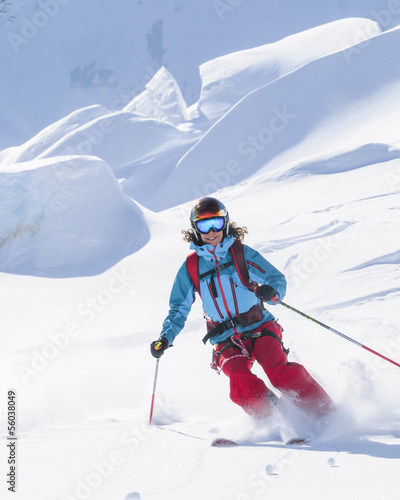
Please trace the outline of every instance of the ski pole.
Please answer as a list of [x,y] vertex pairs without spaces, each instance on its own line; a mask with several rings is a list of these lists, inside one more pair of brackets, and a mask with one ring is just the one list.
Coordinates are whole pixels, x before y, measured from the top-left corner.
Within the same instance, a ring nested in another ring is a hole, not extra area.
[[304,313],[285,303],[278,299],[277,298],[276,302],[296,313],[324,328],[334,333],[368,351],[373,354],[382,358],[400,368],[400,364],[387,357],[368,347],[353,339],[329,326]]
[[152,424],[152,420],[153,414],[154,404],[156,388],[158,373],[159,364],[160,358],[158,358],[156,362],[155,374],[154,376],[153,391],[152,396],[150,413],[149,422],[150,426]]

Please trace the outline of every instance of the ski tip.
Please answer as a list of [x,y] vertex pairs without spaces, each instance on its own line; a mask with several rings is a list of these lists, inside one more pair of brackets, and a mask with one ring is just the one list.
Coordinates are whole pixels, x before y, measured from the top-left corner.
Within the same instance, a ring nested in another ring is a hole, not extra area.
[[236,446],[239,444],[229,439],[221,438],[216,438],[218,439],[214,439],[211,444],[212,447],[229,447]]
[[300,445],[307,444],[308,442],[308,440],[304,438],[292,438],[286,442],[286,445]]

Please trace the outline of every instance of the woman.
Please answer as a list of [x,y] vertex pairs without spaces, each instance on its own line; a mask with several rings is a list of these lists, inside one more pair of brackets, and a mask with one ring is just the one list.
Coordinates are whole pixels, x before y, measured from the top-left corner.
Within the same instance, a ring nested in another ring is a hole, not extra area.
[[[264,308],[263,301],[273,306],[276,299],[283,299],[286,289],[285,276],[255,250],[240,243],[248,231],[229,221],[228,212],[223,204],[215,198],[206,197],[199,200],[192,209],[190,219],[192,228],[183,232],[194,252],[181,267],[177,275],[171,292],[169,313],[163,324],[161,337],[150,345],[153,357],[159,358],[183,328],[195,296],[196,288],[201,296],[206,317],[208,333],[203,341],[208,341],[214,346],[213,367],[224,372],[230,378],[230,396],[232,401],[240,406],[253,418],[263,418],[271,414],[274,395],[260,378],[250,371],[255,360],[260,364],[273,386],[292,397],[298,406],[314,416],[326,416],[333,408],[333,401],[301,364],[289,362],[282,341],[282,329],[270,312]],[[239,246],[243,249],[241,258]]]

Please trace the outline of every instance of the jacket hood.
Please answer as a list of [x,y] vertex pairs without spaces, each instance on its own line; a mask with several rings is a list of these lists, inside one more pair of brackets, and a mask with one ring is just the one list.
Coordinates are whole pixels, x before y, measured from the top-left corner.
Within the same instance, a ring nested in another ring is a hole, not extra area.
[[203,257],[207,260],[213,260],[216,256],[218,260],[219,259],[224,258],[228,252],[230,248],[234,242],[234,238],[232,235],[228,235],[228,236],[224,238],[222,242],[217,244],[215,247],[210,244],[205,244],[201,246],[197,245],[192,242],[189,247],[193,250],[195,250],[199,257]]

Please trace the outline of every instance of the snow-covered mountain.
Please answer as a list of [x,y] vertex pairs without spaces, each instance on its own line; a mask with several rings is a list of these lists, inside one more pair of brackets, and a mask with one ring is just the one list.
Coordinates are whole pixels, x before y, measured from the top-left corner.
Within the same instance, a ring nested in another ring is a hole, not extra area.
[[[148,344],[159,336],[173,280],[188,251],[179,231],[186,228],[193,199],[212,193],[227,204],[231,219],[250,229],[246,240],[288,276],[286,302],[400,363],[399,276],[400,144],[399,140],[400,82],[398,60],[400,10],[395,2],[375,0],[296,3],[292,1],[134,2],[84,2],[41,0],[37,2],[0,2],[2,77],[0,81],[1,138],[0,165],[0,356],[1,470],[9,471],[7,439],[7,393],[13,389],[17,399],[17,498],[23,500],[122,499],[183,499],[344,498],[397,500],[400,457],[400,368],[278,305],[271,311],[279,318],[292,361],[302,362],[335,400],[341,415],[305,448],[287,448],[281,441],[296,434],[314,434],[314,423],[287,406],[284,420],[257,426],[228,400],[228,380],[209,369],[211,350],[200,343],[204,330],[200,300],[196,301],[186,327],[160,361],[153,427],[148,422],[155,365]],[[227,449],[211,449],[210,442],[218,435],[235,439],[244,446]],[[2,497],[13,498],[3,474]]]
[[[384,30],[398,26],[399,10],[396,1],[380,0],[332,0],[324,3],[312,0],[296,3],[291,0],[212,0],[208,1],[160,0],[122,0],[112,3],[108,0],[88,0],[84,2],[69,0],[2,0],[0,4],[0,60],[2,77],[0,81],[0,149],[21,144],[47,126],[80,108],[95,104],[102,104],[112,111],[119,111],[143,91],[146,83],[151,79],[161,66],[165,66],[176,78],[186,101],[190,105],[198,101],[201,84],[199,66],[217,57],[279,41],[286,37],[339,19],[364,18],[374,21]],[[374,31],[357,31],[354,35],[354,43],[369,38]]]

